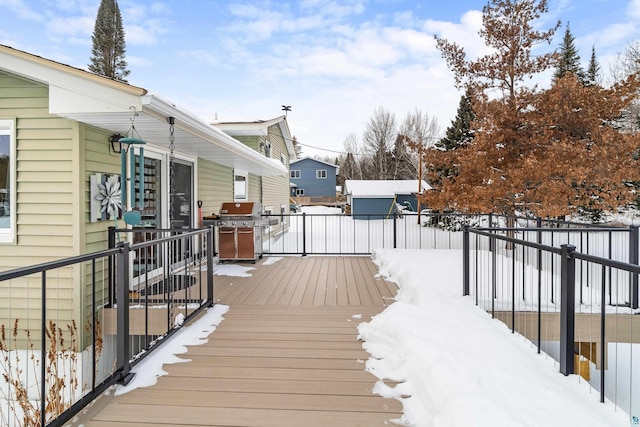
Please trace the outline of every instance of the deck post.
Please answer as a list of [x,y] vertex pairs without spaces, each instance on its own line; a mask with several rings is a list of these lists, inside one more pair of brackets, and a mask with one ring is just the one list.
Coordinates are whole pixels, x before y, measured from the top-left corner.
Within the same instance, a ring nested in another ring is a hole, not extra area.
[[393,248],[396,249],[397,247],[397,213],[394,209],[393,218]]
[[126,385],[132,380],[135,374],[130,372],[130,357],[129,310],[129,277],[130,271],[129,267],[130,251],[130,247],[128,242],[123,242],[119,244],[121,250],[117,255],[116,300],[117,306],[116,312],[118,329],[116,343],[117,368],[116,371],[119,375],[118,383]]
[[302,251],[302,255],[303,257],[307,256],[306,249],[306,214],[304,211],[302,214],[302,244],[303,246]]
[[213,262],[213,258],[215,249],[214,236],[214,229],[213,225],[208,225],[207,242],[207,296],[208,294],[207,300],[208,306],[214,306],[214,295]]
[[469,231],[469,227],[466,223],[463,227],[463,296],[469,295],[470,291],[469,275],[470,263],[470,252]]
[[[632,264],[638,265],[639,261],[639,227],[632,225],[629,228],[629,263]],[[630,280],[631,287],[630,290],[629,301],[632,309],[636,309],[639,307],[638,288],[638,274],[634,273],[628,273],[631,275]]]
[[492,236],[489,242],[491,258],[491,314],[492,318],[495,318],[495,303],[497,295],[497,262],[496,249],[497,243],[496,238]]
[[[115,263],[116,257],[112,255],[109,259],[108,268],[108,279],[109,283],[108,302],[109,306],[113,305],[115,297]],[[111,249],[116,247],[116,230],[114,226],[108,226],[108,248]]]
[[573,255],[576,249],[574,245],[569,245],[565,244],[561,246],[561,300],[560,323],[560,372],[566,376],[574,373],[575,310],[575,259]]
[[[537,323],[538,334],[537,337],[537,353],[540,354],[541,352],[541,342],[542,320],[542,251],[539,247],[537,250],[537,295],[538,303],[537,312],[538,310]],[[537,243],[542,245],[542,220],[539,216],[536,221],[536,225],[538,229],[537,234]]]

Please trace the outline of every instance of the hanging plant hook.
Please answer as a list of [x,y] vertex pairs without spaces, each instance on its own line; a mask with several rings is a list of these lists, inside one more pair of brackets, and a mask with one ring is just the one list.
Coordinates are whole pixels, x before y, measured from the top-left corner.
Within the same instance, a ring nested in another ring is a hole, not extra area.
[[120,138],[119,141],[122,144],[127,144],[127,151],[130,145],[141,145],[146,143],[140,136],[135,127],[135,119],[139,114],[136,110],[134,105],[130,106],[130,110],[133,110],[133,114],[130,119],[131,125],[129,131],[126,135],[131,135],[126,137]]

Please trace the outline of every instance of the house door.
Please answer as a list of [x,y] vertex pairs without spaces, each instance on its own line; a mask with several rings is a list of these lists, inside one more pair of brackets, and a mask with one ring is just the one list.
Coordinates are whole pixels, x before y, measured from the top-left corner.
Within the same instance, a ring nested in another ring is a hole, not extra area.
[[175,159],[173,163],[173,188],[170,195],[170,229],[189,229],[193,228],[194,207],[193,194],[194,179],[193,178],[193,163],[180,159]]

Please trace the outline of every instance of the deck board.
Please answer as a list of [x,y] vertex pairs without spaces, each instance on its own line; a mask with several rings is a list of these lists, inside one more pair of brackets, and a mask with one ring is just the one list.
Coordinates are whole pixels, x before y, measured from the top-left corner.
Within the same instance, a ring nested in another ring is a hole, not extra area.
[[137,389],[120,396],[103,396],[95,407],[77,421],[86,427],[121,426],[127,427],[166,426],[342,426],[384,426],[402,415],[402,404],[396,400],[383,398],[371,393],[377,378],[365,370],[365,362],[369,357],[358,338],[357,325],[370,319],[391,303],[396,291],[395,284],[376,277],[377,269],[368,257],[285,257],[273,263],[264,265],[264,260],[257,261],[249,277],[214,276],[215,301],[230,307],[223,320],[205,344],[188,347],[187,353],[180,355],[187,362],[164,366],[167,376],[160,377],[155,386]]

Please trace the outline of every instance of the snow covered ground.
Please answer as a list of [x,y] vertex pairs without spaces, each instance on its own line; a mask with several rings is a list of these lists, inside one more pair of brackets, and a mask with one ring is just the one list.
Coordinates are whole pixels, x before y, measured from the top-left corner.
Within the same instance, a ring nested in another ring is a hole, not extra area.
[[374,391],[385,396],[400,398],[404,406],[406,424],[420,427],[505,426],[630,426],[629,416],[611,403],[599,404],[599,394],[577,375],[566,377],[560,374],[556,362],[544,354],[538,355],[530,342],[518,335],[511,334],[507,327],[476,306],[470,298],[461,296],[461,252],[456,250],[377,250],[373,256],[382,276],[397,283],[399,290],[396,301],[370,322],[361,324],[359,330],[365,349],[373,355],[367,363],[367,369],[378,377],[404,382],[392,389],[379,382]]
[[[557,363],[550,357],[536,352],[531,343],[521,336],[512,334],[505,325],[491,317],[468,297],[461,297],[461,252],[457,250],[384,249],[374,251],[373,259],[380,269],[380,275],[398,284],[399,290],[396,301],[371,321],[358,325],[364,348],[371,354],[366,368],[379,378],[403,382],[392,389],[379,380],[372,392],[402,400],[405,414],[398,424],[419,427],[559,426],[606,427],[637,425],[626,413],[611,403],[599,404],[599,393],[577,375],[561,376]],[[132,370],[138,374],[127,388],[118,387],[117,394],[155,383],[158,376],[165,375],[161,364],[186,361],[174,355],[184,352],[185,346],[204,343],[222,320],[228,307],[218,305],[193,324],[187,325]],[[252,267],[238,269],[236,264],[215,266],[215,275],[250,275]],[[267,257],[266,262],[278,262],[281,257]]]

